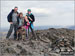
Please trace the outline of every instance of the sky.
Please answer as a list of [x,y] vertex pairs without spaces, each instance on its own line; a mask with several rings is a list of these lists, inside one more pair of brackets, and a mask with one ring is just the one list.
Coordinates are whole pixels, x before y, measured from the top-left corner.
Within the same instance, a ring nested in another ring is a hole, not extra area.
[[18,7],[18,12],[23,12],[24,17],[25,16],[27,12],[27,9],[31,9],[33,14],[34,14],[35,18],[34,26],[53,26],[51,25],[56,26],[65,26],[63,27],[68,26],[73,26],[74,24],[74,1],[1,1],[1,27],[4,28],[11,26],[10,25],[8,21],[7,20],[7,16],[12,9],[16,6]]

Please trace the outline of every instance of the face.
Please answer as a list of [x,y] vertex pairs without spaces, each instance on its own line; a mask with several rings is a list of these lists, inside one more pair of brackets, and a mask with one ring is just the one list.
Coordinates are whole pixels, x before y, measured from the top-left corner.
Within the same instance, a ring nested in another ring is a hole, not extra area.
[[17,12],[18,8],[14,8],[14,11]]
[[28,14],[31,14],[31,11],[28,11]]
[[23,17],[23,14],[20,14],[20,17]]

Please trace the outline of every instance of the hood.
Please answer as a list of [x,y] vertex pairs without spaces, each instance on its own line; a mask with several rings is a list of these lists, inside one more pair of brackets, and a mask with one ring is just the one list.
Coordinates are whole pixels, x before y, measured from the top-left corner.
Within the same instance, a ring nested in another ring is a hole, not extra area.
[[14,10],[13,8],[11,12],[14,12]]

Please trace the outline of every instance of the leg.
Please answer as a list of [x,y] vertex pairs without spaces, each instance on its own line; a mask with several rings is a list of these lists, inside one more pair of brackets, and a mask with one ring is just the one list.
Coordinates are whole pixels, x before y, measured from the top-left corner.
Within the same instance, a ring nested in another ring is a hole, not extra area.
[[28,29],[26,29],[26,39],[28,39],[28,33],[29,35],[28,30]]
[[29,33],[29,26],[28,28],[28,35]]
[[17,29],[17,39],[16,39],[17,41],[19,36],[18,35],[19,33]]
[[34,29],[32,29],[31,25],[30,27],[31,31],[34,38],[35,40],[37,37],[35,32],[34,34]]
[[18,38],[17,37],[17,24],[15,24],[14,27],[14,39]]
[[11,23],[10,28],[7,34],[6,38],[9,38],[13,30],[13,23],[12,25]]
[[20,38],[20,29],[18,29],[16,33],[17,33],[16,38],[17,36],[16,40],[19,40]]

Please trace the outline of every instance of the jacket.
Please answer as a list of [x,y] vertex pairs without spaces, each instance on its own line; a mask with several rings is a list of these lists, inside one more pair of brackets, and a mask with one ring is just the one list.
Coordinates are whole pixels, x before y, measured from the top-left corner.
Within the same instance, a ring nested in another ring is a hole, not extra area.
[[[26,17],[27,15],[29,22],[30,20],[32,24],[35,20],[35,19],[33,14],[29,15],[27,13]],[[32,20],[32,21],[28,18],[30,17]]]
[[[12,9],[12,11],[8,14],[7,18],[8,22],[12,22],[12,15],[14,11],[14,9]],[[18,12],[17,13],[18,15]]]
[[[25,21],[24,22],[24,17],[22,17],[22,25],[24,25]],[[19,21],[20,17],[18,17],[17,20],[18,25],[19,25]]]

